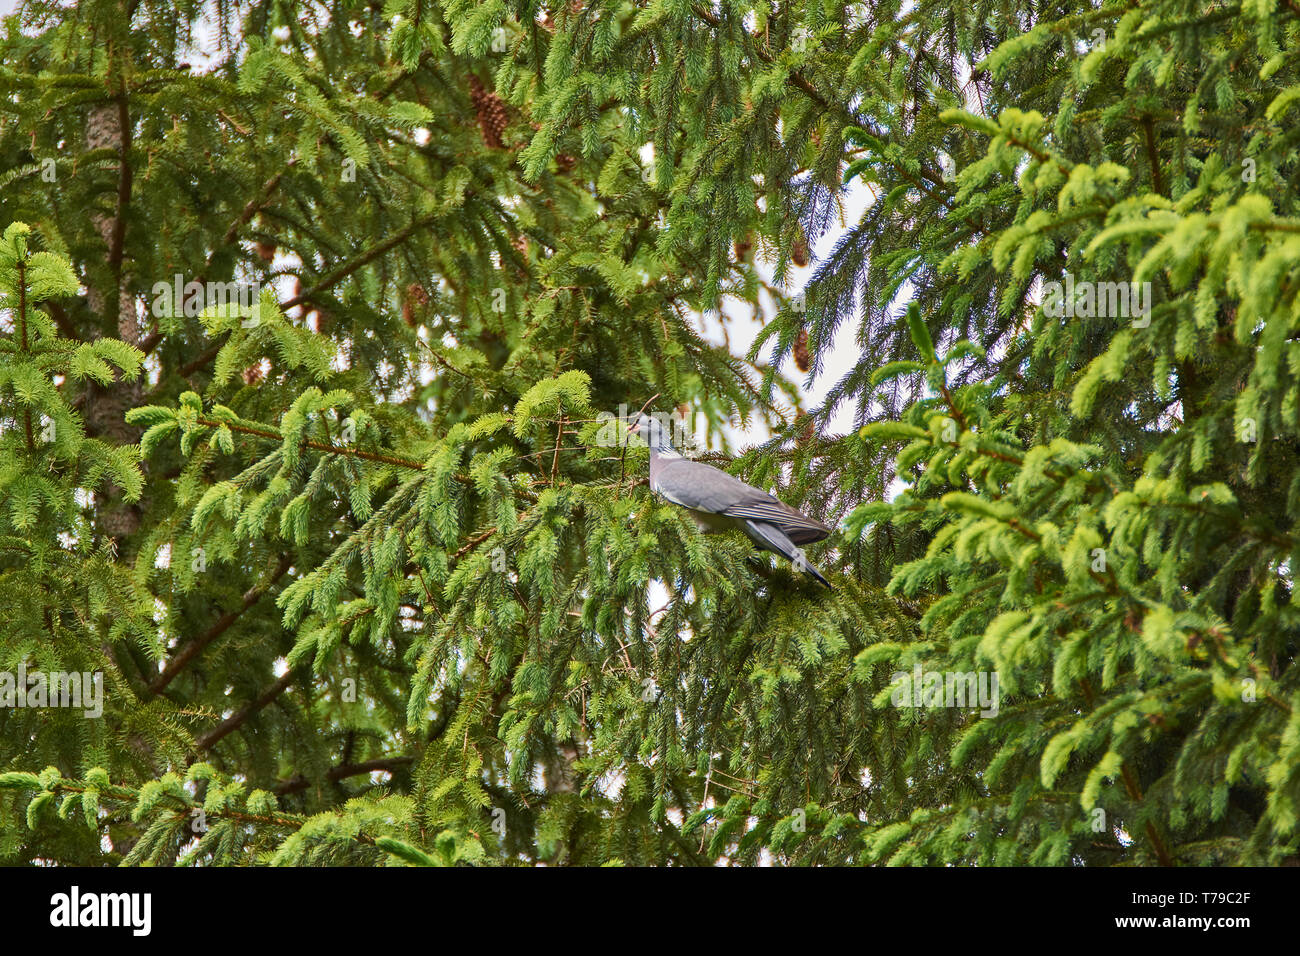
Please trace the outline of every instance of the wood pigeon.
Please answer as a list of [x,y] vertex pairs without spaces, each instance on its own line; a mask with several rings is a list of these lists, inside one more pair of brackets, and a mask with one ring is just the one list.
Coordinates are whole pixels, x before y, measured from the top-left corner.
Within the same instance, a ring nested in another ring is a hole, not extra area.
[[750,486],[733,476],[709,465],[684,458],[672,445],[667,425],[642,412],[632,422],[628,431],[645,440],[650,450],[649,480],[652,490],[667,500],[687,510],[700,529],[706,534],[735,529],[743,531],[759,548],[782,555],[829,589],[832,585],[806,559],[799,545],[820,541],[832,533],[832,529],[785,504],[766,492]]

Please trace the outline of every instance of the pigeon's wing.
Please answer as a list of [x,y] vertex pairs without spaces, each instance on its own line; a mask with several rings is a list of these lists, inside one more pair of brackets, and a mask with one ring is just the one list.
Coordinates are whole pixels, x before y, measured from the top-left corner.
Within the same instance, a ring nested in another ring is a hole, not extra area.
[[683,459],[663,465],[657,476],[657,490],[667,499],[683,507],[725,516],[741,521],[765,522],[776,525],[793,543],[804,544],[821,540],[829,535],[832,529],[785,504],[769,494],[753,487],[727,473],[706,464]]
[[770,496],[766,496],[766,500],[742,503],[726,513],[730,516],[750,521],[771,523],[777,526],[794,544],[805,544],[821,541],[833,532],[829,527]]

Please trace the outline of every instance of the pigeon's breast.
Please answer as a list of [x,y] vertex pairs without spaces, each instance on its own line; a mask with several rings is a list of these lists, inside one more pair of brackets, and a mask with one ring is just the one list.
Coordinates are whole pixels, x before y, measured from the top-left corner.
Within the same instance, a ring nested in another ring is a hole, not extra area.
[[701,532],[705,534],[711,534],[724,532],[734,527],[734,522],[726,516],[692,509],[686,509]]

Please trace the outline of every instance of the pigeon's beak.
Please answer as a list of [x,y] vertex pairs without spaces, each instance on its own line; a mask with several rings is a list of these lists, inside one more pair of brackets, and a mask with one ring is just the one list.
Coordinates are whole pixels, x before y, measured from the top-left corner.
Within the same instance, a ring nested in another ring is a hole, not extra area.
[[635,420],[631,422],[627,429],[629,434],[635,434],[639,432],[641,426],[639,420]]

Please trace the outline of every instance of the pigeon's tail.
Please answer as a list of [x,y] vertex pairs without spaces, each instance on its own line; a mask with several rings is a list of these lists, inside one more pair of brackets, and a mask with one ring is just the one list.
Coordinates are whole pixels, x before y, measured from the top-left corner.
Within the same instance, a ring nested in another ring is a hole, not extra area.
[[791,561],[797,569],[808,573],[828,589],[834,590],[832,586],[814,566],[805,557],[802,550],[793,543],[785,532],[775,525],[765,522],[747,520],[742,523],[747,534],[759,547],[781,555]]
[[804,569],[819,582],[829,590],[833,590],[833,586],[823,576],[816,567],[809,563],[805,563]]

